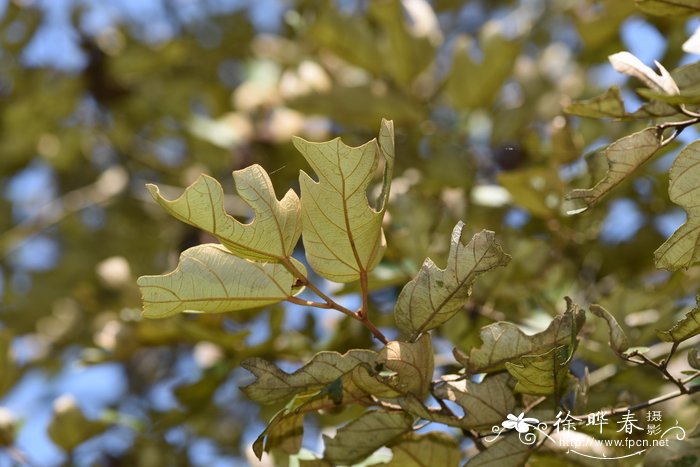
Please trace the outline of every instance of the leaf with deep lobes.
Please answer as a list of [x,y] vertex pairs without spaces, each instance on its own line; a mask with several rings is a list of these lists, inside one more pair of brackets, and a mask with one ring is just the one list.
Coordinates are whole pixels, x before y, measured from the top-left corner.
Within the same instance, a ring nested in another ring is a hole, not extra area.
[[695,141],[684,148],[677,156],[669,172],[669,196],[671,201],[684,208],[688,216],[686,222],[674,232],[672,236],[657,249],[654,254],[656,267],[672,270],[686,269],[700,260],[700,182],[700,141]]
[[[351,282],[377,266],[386,248],[386,242],[382,228],[382,221],[386,208],[394,162],[393,123],[383,119],[378,140],[373,140],[359,147],[349,147],[338,138],[328,142],[314,143],[295,137],[293,143],[311,166],[318,177],[318,183],[303,171],[300,175],[303,241],[308,262],[315,271],[326,279],[338,282]],[[380,155],[385,161],[384,183],[381,195],[375,207],[370,206],[366,192],[380,160]]]
[[249,224],[242,224],[225,211],[223,190],[218,181],[206,175],[202,175],[178,198],[172,201],[167,200],[160,195],[158,187],[150,184],[146,186],[154,199],[174,217],[184,222],[213,234],[231,251],[239,256],[251,259],[277,262],[291,255],[301,233],[301,211],[299,199],[293,190],[289,190],[281,201],[277,200],[272,184],[266,171],[260,165],[253,165],[244,169],[233,172],[236,190],[241,198],[252,208],[255,218]]
[[406,284],[399,296],[394,313],[398,328],[411,340],[415,339],[419,334],[441,325],[457,313],[463,306],[470,294],[470,287],[479,275],[496,267],[506,265],[511,258],[500,248],[492,231],[483,231],[468,239],[463,222],[458,222],[453,231],[446,269],[439,269],[430,259],[426,259],[416,278]]
[[[295,278],[281,263],[262,263],[238,257],[222,245],[216,244],[204,244],[186,250],[181,254],[178,266],[173,272],[163,275],[141,276],[137,282],[142,291],[144,316],[150,318],[161,318],[184,312],[216,313],[249,309],[279,302],[299,293],[303,288],[295,287]],[[304,269],[302,264],[293,260],[297,268]]]

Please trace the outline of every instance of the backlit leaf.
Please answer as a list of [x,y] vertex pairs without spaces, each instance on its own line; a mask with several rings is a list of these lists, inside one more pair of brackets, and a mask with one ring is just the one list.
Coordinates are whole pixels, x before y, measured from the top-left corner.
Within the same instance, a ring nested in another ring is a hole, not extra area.
[[570,114],[584,117],[595,118],[621,118],[627,115],[625,109],[624,104],[619,89],[613,86],[603,94],[586,100],[582,100],[574,102],[566,107],[564,111]]
[[237,193],[252,209],[256,218],[248,224],[243,224],[224,211],[224,192],[218,181],[206,175],[201,175],[177,200],[169,201],[162,197],[157,186],[149,184],[147,188],[158,203],[177,219],[213,234],[231,251],[239,256],[257,260],[278,261],[282,258],[290,256],[301,234],[300,211],[299,199],[293,190],[289,190],[281,201],[277,200],[272,184],[266,171],[260,165],[253,165],[244,169],[233,172]]
[[671,328],[665,331],[659,331],[657,334],[660,339],[667,342],[681,342],[699,334],[700,334],[700,294],[696,299],[697,305],[694,309],[687,313],[683,319],[679,321]]
[[674,232],[675,233],[655,251],[654,255],[656,267],[674,270],[689,267],[700,260],[700,183],[700,141],[695,141],[684,148],[677,156],[669,172],[669,194],[670,200],[684,208],[688,216],[686,222]]
[[637,7],[644,12],[650,14],[658,16],[673,16],[690,15],[700,13],[700,4],[695,0],[635,0]]
[[585,313],[569,299],[567,299],[567,309],[565,313],[554,318],[546,330],[531,336],[524,334],[516,324],[505,322],[498,322],[481,328],[480,336],[483,343],[481,347],[473,349],[467,354],[457,349],[454,350],[455,357],[465,368],[470,374],[495,372],[504,369],[506,362],[516,360],[527,355],[539,355],[547,352],[553,348],[572,343],[585,321]]
[[256,376],[256,381],[241,389],[248,397],[257,402],[270,404],[286,400],[299,393],[320,390],[363,363],[373,363],[378,355],[375,351],[355,349],[343,354],[335,352],[320,352],[301,368],[290,374],[283,371],[273,364],[260,358],[253,358],[243,361],[241,365]]
[[[338,138],[328,142],[313,143],[294,137],[294,145],[304,156],[319,178],[318,183],[302,171],[300,181],[302,195],[303,239],[306,255],[309,263],[316,272],[327,279],[338,282],[350,282],[358,279],[362,273],[372,270],[379,262],[386,247],[386,241],[381,226],[386,206],[394,160],[393,125],[391,121],[383,120],[378,141],[373,140],[359,147],[349,147]],[[383,196],[374,208],[369,205],[366,193],[370,182],[382,156],[386,163]]]
[[277,415],[268,425],[264,431],[256,440],[252,446],[254,452],[259,460],[262,456],[263,452],[268,452],[273,449],[277,448],[286,453],[291,454],[297,453],[300,450],[303,436],[303,415],[294,413],[290,414],[285,412]]
[[[181,254],[178,266],[173,272],[163,275],[141,276],[137,282],[142,291],[144,316],[150,318],[161,318],[182,312],[192,312],[215,313],[249,309],[279,302],[299,293],[302,289],[294,286],[295,278],[282,264],[257,262],[238,257],[222,245],[216,244],[204,244],[186,250]],[[293,260],[297,268],[304,269],[302,264]]]
[[445,467],[458,466],[460,461],[461,454],[457,442],[451,437],[445,433],[439,432],[432,432],[421,435],[413,433],[406,435],[397,442],[390,446],[393,454],[392,460],[388,463],[384,464],[377,464],[373,467],[403,467],[407,466],[426,467],[438,466]]
[[461,309],[470,294],[470,287],[478,275],[496,267],[507,264],[510,258],[501,248],[496,241],[494,232],[484,231],[477,234],[469,241],[463,223],[459,222],[452,231],[451,244],[446,269],[439,269],[428,257],[415,278],[404,287],[399,296],[394,313],[397,325],[401,331],[411,339],[415,339],[421,333],[437,327],[448,320]]
[[427,396],[434,371],[434,356],[430,334],[424,334],[417,342],[412,343],[397,341],[390,341],[380,353],[376,364],[397,373],[396,382],[391,386],[403,393],[410,393],[422,398]]
[[568,215],[577,214],[586,210],[597,203],[635,170],[651,158],[661,147],[661,135],[654,126],[617,140],[606,148],[600,157],[605,156],[608,161],[608,172],[604,179],[600,181],[591,189],[577,189],[570,192],[566,197],[565,210]]
[[379,448],[412,430],[413,417],[403,412],[388,412],[375,410],[367,412],[349,423],[338,430],[333,438],[324,436],[325,451],[324,458],[335,465],[349,465],[364,459]]
[[515,391],[528,394],[545,396],[560,393],[567,379],[568,365],[573,349],[567,345],[562,345],[540,355],[527,355],[522,357],[516,362],[506,362],[505,365],[508,372],[518,381],[515,387]]
[[610,345],[617,354],[623,354],[629,347],[628,340],[624,331],[613,316],[604,308],[596,304],[591,304],[589,310],[595,315],[606,320],[609,328],[610,341]]
[[481,383],[475,383],[465,379],[457,381],[451,381],[435,389],[436,396],[451,400],[465,409],[465,414],[463,418],[463,424],[474,429],[489,429],[494,425],[500,424],[515,407],[516,402],[508,383],[511,378],[508,374],[503,373],[486,377]]

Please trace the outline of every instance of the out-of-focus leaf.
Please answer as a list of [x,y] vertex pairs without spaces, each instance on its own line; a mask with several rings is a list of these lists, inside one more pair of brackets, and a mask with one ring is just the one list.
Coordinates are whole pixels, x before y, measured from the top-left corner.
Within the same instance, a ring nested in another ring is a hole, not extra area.
[[697,370],[700,370],[700,357],[699,350],[696,348],[691,348],[688,353],[688,357],[687,358],[689,365],[693,368]]
[[321,352],[317,354],[304,366],[291,374],[284,372],[271,363],[259,358],[253,358],[243,361],[241,366],[255,375],[257,379],[252,383],[242,388],[243,392],[254,401],[266,404],[270,404],[286,400],[299,393],[312,391],[321,389],[348,373],[361,364],[371,364],[377,359],[378,355],[374,350],[351,350],[344,354],[333,352]]
[[684,52],[700,55],[700,28],[696,28],[693,34],[683,43],[682,48]]
[[577,189],[570,192],[566,197],[566,201],[564,205],[566,213],[570,215],[581,213],[597,203],[608,193],[640,166],[650,159],[658,150],[661,146],[661,136],[655,127],[651,127],[615,141],[604,150],[602,156],[607,158],[609,166],[608,172],[604,179],[600,181],[591,189]]
[[[327,279],[338,282],[350,282],[376,267],[386,247],[386,242],[382,228],[382,220],[385,212],[394,160],[393,125],[392,121],[382,120],[379,139],[371,141],[362,146],[353,148],[346,145],[338,138],[328,142],[312,143],[297,137],[293,140],[296,147],[303,155],[319,178],[318,183],[302,171],[300,175],[302,198],[301,206],[303,219],[303,240],[307,259],[314,270]],[[366,191],[382,156],[386,164],[382,194],[375,208],[369,206]]]
[[413,417],[403,412],[387,412],[379,410],[373,410],[366,413],[339,429],[333,438],[324,436],[325,451],[324,458],[335,465],[350,465],[364,459],[376,450],[398,438],[411,430],[413,423]]
[[[142,291],[144,316],[151,318],[161,318],[188,311],[193,312],[215,313],[249,309],[279,302],[299,293],[303,288],[295,286],[295,278],[281,263],[265,263],[253,261],[236,256],[224,246],[216,244],[204,244],[185,250],[180,256],[178,267],[172,272],[164,275],[144,276],[140,277],[137,282]],[[304,270],[304,265],[292,259],[299,270]]]
[[399,296],[394,313],[398,328],[412,340],[422,333],[443,324],[461,309],[470,294],[470,287],[478,275],[496,267],[507,264],[510,258],[501,248],[496,241],[494,232],[484,231],[477,234],[468,242],[463,222],[459,222],[452,231],[451,244],[446,269],[439,269],[428,257],[415,278],[404,287]]
[[627,115],[619,89],[615,85],[601,95],[585,100],[580,100],[568,105],[564,110],[567,113],[583,117],[596,118],[621,118]]
[[593,304],[588,308],[592,313],[600,318],[605,319],[608,325],[609,329],[610,340],[609,344],[617,354],[623,354],[629,347],[627,336],[615,318],[604,308],[597,304]]
[[679,94],[679,90],[678,86],[671,75],[659,62],[655,63],[661,74],[658,74],[632,54],[625,51],[610,55],[609,60],[615,70],[622,73],[638,78],[648,86],[652,90],[669,95],[675,95]]
[[390,462],[383,464],[374,464],[373,467],[404,467],[408,466],[423,467],[441,466],[448,467],[459,465],[461,455],[459,447],[455,439],[445,433],[439,432],[431,432],[422,435],[411,433],[403,437],[397,442],[390,446],[393,456]]
[[465,466],[472,467],[518,467],[523,466],[532,451],[530,446],[521,442],[517,434],[509,434],[502,437],[491,445],[486,449],[468,460]]
[[70,452],[79,445],[92,437],[102,433],[107,429],[109,425],[102,421],[90,420],[85,416],[73,397],[68,395],[60,396],[55,402],[54,405],[53,417],[49,423],[47,431],[52,441],[66,451]]
[[508,414],[512,412],[516,403],[513,393],[508,383],[511,378],[506,373],[487,376],[481,383],[475,383],[465,379],[457,381],[451,381],[442,386],[438,386],[435,390],[436,396],[450,400],[464,408],[465,412],[463,419],[463,424],[477,430],[488,429],[504,420]]
[[545,167],[531,167],[526,169],[503,172],[498,175],[498,181],[510,194],[513,203],[525,209],[534,216],[546,219],[557,216],[557,209],[560,198],[558,187],[561,183],[557,173]]
[[660,331],[656,333],[661,340],[668,342],[674,342],[678,343],[700,334],[700,294],[696,299],[697,305],[694,309],[687,313],[683,319],[679,321],[671,328],[665,331]]
[[567,380],[568,366],[572,352],[572,347],[568,345],[562,345],[540,355],[528,355],[521,357],[518,361],[505,363],[506,369],[518,382],[515,387],[515,391],[532,395],[539,395],[546,396],[554,394],[560,394]]
[[554,318],[546,330],[534,335],[529,336],[523,333],[515,324],[507,322],[499,322],[483,327],[480,334],[483,343],[481,347],[473,349],[467,354],[457,349],[454,350],[455,358],[462,363],[469,374],[496,372],[504,369],[506,362],[515,360],[527,355],[537,355],[545,353],[553,348],[572,343],[585,321],[585,313],[567,297],[567,310],[561,315]]
[[684,208],[688,215],[686,222],[674,232],[675,233],[655,251],[654,256],[656,267],[671,270],[676,270],[689,267],[700,260],[700,185],[698,181],[700,177],[700,141],[695,141],[683,149],[676,158],[669,172],[669,194],[670,200]]
[[14,361],[13,354],[11,349],[12,337],[13,337],[9,330],[5,329],[0,329],[0,397],[11,389],[17,380],[20,374],[17,366]]
[[249,224],[241,224],[224,210],[223,190],[219,182],[204,174],[176,200],[169,201],[162,197],[157,186],[149,184],[148,189],[155,200],[177,219],[213,234],[231,251],[239,256],[256,260],[275,261],[290,256],[301,234],[300,209],[299,199],[294,191],[290,189],[281,201],[277,200],[272,184],[266,171],[258,164],[233,172],[237,193],[253,210],[256,218]]
[[480,42],[483,58],[482,62],[478,63],[470,57],[470,40],[464,37],[459,39],[454,47],[452,68],[446,82],[445,89],[445,95],[453,106],[460,109],[469,109],[488,105],[492,103],[511,71],[521,48],[521,43],[517,40],[511,40],[494,31],[486,31],[482,29],[480,36]]
[[635,0],[637,7],[645,13],[658,16],[679,16],[690,15],[700,13],[700,4],[695,0]]
[[700,427],[696,426],[693,430],[686,434],[684,429],[682,433],[678,427],[669,429],[669,433],[664,437],[670,440],[669,446],[658,446],[650,449],[645,453],[643,467],[696,467],[700,462]]

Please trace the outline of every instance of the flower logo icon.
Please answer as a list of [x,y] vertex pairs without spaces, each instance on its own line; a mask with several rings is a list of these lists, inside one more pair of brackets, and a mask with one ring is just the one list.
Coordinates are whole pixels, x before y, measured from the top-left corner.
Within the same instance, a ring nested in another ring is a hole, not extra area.
[[524,417],[524,412],[516,416],[512,414],[507,414],[507,420],[502,422],[502,426],[507,429],[514,429],[520,433],[525,433],[529,432],[531,425],[535,425],[540,422],[538,419],[529,417]]

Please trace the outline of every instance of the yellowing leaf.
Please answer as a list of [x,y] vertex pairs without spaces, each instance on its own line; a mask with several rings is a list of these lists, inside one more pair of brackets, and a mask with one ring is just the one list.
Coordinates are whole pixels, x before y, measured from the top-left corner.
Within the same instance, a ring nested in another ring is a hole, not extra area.
[[516,362],[505,362],[506,370],[518,381],[515,387],[515,391],[528,394],[545,396],[560,393],[567,379],[568,371],[568,365],[572,352],[572,346],[562,345],[540,355],[527,355],[522,357]]
[[414,339],[421,333],[437,327],[448,320],[461,309],[470,294],[470,287],[478,275],[496,267],[507,264],[510,258],[501,248],[496,241],[494,232],[484,231],[477,234],[468,242],[463,222],[459,222],[453,230],[447,266],[444,270],[438,268],[428,257],[415,278],[404,287],[399,296],[394,313],[398,328],[410,339]]
[[324,459],[335,465],[349,465],[362,460],[384,445],[400,437],[412,429],[413,417],[405,413],[399,412],[388,412],[375,410],[367,412],[349,423],[338,430],[334,438],[324,437],[325,450]]
[[609,328],[610,342],[609,342],[614,351],[618,354],[624,353],[629,347],[628,340],[624,331],[613,316],[604,308],[596,304],[592,304],[588,309],[595,315],[606,320]]
[[620,183],[635,170],[651,158],[661,147],[661,136],[655,127],[651,127],[620,139],[608,146],[603,152],[608,161],[609,169],[607,175],[591,189],[575,189],[566,196],[565,210],[568,215],[577,214],[586,210],[600,201],[603,197]]
[[[362,273],[372,270],[380,260],[387,244],[381,227],[389,191],[389,186],[394,160],[393,125],[391,121],[383,120],[378,141],[373,140],[359,147],[348,147],[338,138],[328,142],[313,143],[294,137],[294,145],[304,156],[320,179],[316,182],[302,170],[300,177],[303,223],[303,240],[308,262],[316,272],[327,279],[338,282],[350,282],[358,279]],[[375,209],[369,205],[366,193],[370,182],[379,162],[380,155],[386,160],[383,194]]]
[[281,201],[277,200],[272,184],[266,171],[260,165],[253,165],[244,169],[233,172],[237,193],[252,209],[256,217],[250,224],[242,224],[224,210],[224,192],[218,181],[206,175],[200,176],[180,197],[173,201],[167,200],[160,195],[158,187],[150,184],[147,187],[154,199],[174,217],[184,222],[213,234],[231,251],[239,256],[257,260],[278,261],[282,258],[290,256],[301,234],[300,209],[299,199],[293,190],[289,190]]
[[696,299],[697,305],[694,309],[687,313],[685,317],[676,323],[673,327],[666,331],[659,331],[657,334],[660,339],[667,342],[681,342],[697,335],[700,334],[700,294]]
[[[194,312],[214,313],[248,309],[280,302],[300,292],[302,289],[294,286],[295,278],[281,263],[263,263],[240,258],[221,245],[215,244],[204,244],[185,250],[180,256],[178,267],[170,274],[140,277],[137,282],[142,291],[144,316],[150,318],[161,318],[187,311]],[[304,269],[302,264],[293,259],[297,268]]]
[[291,374],[284,372],[271,363],[259,358],[253,358],[243,361],[241,366],[255,375],[257,380],[242,389],[245,394],[254,401],[267,404],[271,404],[286,400],[299,393],[318,390],[328,385],[349,372],[359,365],[373,363],[378,355],[375,351],[357,349],[341,354],[334,352],[321,352],[315,355],[310,362]]
[[508,383],[511,378],[505,373],[487,376],[481,383],[475,383],[465,379],[449,382],[436,388],[436,396],[453,401],[465,409],[465,413],[461,426],[467,426],[476,430],[488,429],[501,423],[514,408],[516,403],[512,390]]
[[456,359],[465,366],[466,371],[470,374],[495,372],[504,369],[506,362],[516,360],[527,355],[537,355],[545,353],[555,347],[572,343],[585,321],[585,313],[567,297],[567,309],[564,314],[554,318],[546,330],[534,335],[529,336],[523,333],[515,324],[507,322],[498,322],[481,328],[480,336],[483,343],[481,347],[472,349],[468,355],[456,348],[454,352]]
[[423,467],[431,467],[435,466],[446,467],[455,467],[459,465],[461,455],[459,447],[456,441],[452,437],[445,433],[439,432],[431,432],[426,434],[421,435],[413,433],[406,435],[396,443],[390,446],[393,454],[391,461],[385,464],[375,464],[374,467],[404,467],[408,466]]
[[677,156],[670,170],[669,177],[669,194],[670,200],[684,208],[688,215],[686,222],[666,241],[654,253],[655,263],[658,268],[664,268],[670,270],[676,270],[689,267],[700,260],[700,182],[700,141],[695,141],[684,148]]

